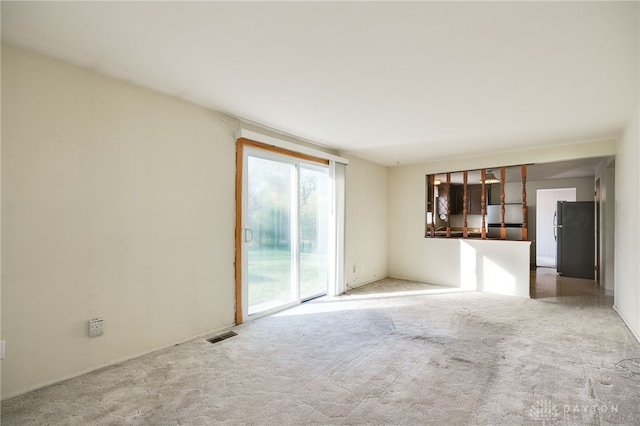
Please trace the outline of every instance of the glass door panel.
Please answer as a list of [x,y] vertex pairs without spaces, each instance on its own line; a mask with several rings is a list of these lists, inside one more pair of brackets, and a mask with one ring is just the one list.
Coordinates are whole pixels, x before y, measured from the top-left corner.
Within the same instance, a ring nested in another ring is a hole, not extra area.
[[293,236],[294,217],[291,212],[294,205],[293,192],[293,185],[295,173],[295,165],[256,157],[247,156],[247,204],[244,233],[247,264],[247,311],[248,315],[285,305],[297,300],[297,284],[294,278],[296,274]]
[[330,180],[328,168],[316,167],[309,165],[301,164],[299,171],[299,240],[300,254],[299,258],[300,288],[300,298],[304,300],[326,294],[328,283],[328,246],[330,207]]

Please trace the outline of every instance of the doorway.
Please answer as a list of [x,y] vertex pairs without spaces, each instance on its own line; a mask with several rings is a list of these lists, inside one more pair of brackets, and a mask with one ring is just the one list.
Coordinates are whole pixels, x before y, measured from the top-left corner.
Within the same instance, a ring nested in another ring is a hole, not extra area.
[[555,227],[556,223],[556,210],[558,201],[576,201],[576,188],[559,188],[557,189],[539,189],[536,193],[536,263],[537,267],[556,268],[557,266],[556,261],[557,251]]
[[242,197],[240,221],[240,237],[237,241],[241,248],[241,269],[240,289],[237,293],[241,302],[237,304],[237,322],[265,315],[326,294],[329,281],[329,239],[331,228],[331,181],[328,161],[304,156],[289,155],[285,152],[259,148],[255,146],[242,149]]

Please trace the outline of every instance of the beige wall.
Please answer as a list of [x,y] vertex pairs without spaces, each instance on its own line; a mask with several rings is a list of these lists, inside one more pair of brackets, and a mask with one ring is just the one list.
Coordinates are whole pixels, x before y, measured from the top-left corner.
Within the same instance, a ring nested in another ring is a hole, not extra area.
[[350,162],[346,169],[346,187],[345,278],[347,288],[359,286],[388,276],[388,193],[387,189],[388,181],[388,168],[354,157],[347,157]]
[[418,252],[414,255],[407,253],[407,263],[412,268],[407,268],[408,274],[404,275],[402,271],[391,272],[392,277],[407,279],[459,288],[465,290],[471,290],[529,298],[529,265],[530,241],[509,241],[448,238],[422,238]]
[[615,209],[615,276],[614,307],[640,341],[640,262],[640,228],[637,224],[640,210],[640,174],[639,170],[640,158],[640,128],[639,119],[640,111],[636,110],[628,123],[619,140],[618,149],[615,166],[615,182],[616,186]]
[[[2,244],[0,244],[0,339],[3,339],[2,327],[2,279],[3,275],[2,270],[2,258],[1,254],[2,250],[1,248]],[[2,391],[1,387],[2,379],[2,361],[0,361],[0,400],[2,400]],[[0,188],[2,185],[2,169],[1,165],[2,161],[1,148],[1,143],[0,145]],[[2,210],[0,207],[0,241],[2,241]],[[0,100],[0,135],[2,135],[2,109],[1,107],[2,103]],[[2,192],[0,189],[0,205],[2,205]],[[2,77],[1,66],[0,67],[0,82]],[[0,141],[2,139],[0,136]]]
[[[4,397],[196,336],[229,327],[234,322],[234,204],[235,152],[234,129],[225,127],[222,115],[197,106],[7,45],[2,46],[2,195],[2,257],[3,271],[2,304],[2,339],[8,340],[2,385]],[[96,317],[105,318],[105,335],[89,339],[87,320]]]

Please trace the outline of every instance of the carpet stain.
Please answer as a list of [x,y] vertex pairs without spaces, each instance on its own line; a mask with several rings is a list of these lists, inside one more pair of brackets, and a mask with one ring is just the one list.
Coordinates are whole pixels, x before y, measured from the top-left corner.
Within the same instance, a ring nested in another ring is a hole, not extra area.
[[473,364],[475,362],[470,360],[453,356],[455,357],[451,357],[451,360],[457,361],[465,363]]
[[625,359],[620,361],[616,363],[615,367],[615,371],[619,373],[622,377],[629,378],[636,376],[640,376],[640,358],[632,358],[630,359]]

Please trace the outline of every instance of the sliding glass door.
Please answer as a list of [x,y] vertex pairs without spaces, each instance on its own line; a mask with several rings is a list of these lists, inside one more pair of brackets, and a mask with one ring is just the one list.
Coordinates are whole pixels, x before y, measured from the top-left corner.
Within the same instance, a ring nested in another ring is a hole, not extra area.
[[249,315],[291,303],[297,299],[294,276],[296,271],[293,246],[294,228],[292,209],[294,192],[292,183],[295,173],[294,165],[253,156],[247,156],[247,206],[245,220],[245,238],[247,269],[246,279],[247,283],[247,311]]
[[318,167],[307,165],[300,165],[299,172],[299,266],[300,299],[306,300],[326,293],[328,280],[328,244],[330,211],[329,207],[330,197],[330,181],[327,167]]
[[253,315],[268,313],[326,293],[328,282],[328,242],[330,215],[330,190],[329,167],[278,154],[259,150],[249,149],[244,152],[243,207],[242,228],[243,260],[243,310],[247,318]]

